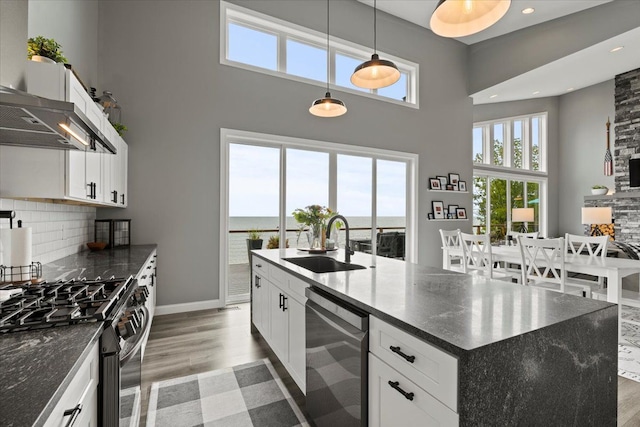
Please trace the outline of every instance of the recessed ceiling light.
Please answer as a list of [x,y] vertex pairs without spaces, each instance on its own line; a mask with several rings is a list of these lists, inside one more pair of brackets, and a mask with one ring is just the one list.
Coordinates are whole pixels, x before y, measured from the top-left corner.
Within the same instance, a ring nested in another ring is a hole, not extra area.
[[528,7],[522,10],[522,14],[530,14],[534,13],[535,9],[530,7]]
[[616,47],[610,50],[611,53],[619,51],[623,49],[625,47],[623,46],[620,46]]
[[536,95],[540,93],[540,91],[535,91],[531,94]]
[[573,91],[574,89],[575,88],[571,87],[566,90],[568,91]]
[[499,95],[495,94],[493,95],[491,95],[490,98],[495,98]]

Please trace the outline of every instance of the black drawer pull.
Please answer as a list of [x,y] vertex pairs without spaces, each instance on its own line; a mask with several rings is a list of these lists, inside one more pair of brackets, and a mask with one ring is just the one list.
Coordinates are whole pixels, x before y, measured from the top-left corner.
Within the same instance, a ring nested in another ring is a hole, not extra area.
[[392,388],[396,390],[400,393],[408,400],[413,401],[414,397],[414,393],[412,392],[407,393],[399,387],[399,383],[398,381],[392,382],[394,381],[388,381],[388,383]]
[[398,354],[399,355],[409,362],[413,364],[415,360],[415,356],[409,356],[402,352],[400,347],[398,346],[390,346],[391,351]]
[[287,299],[289,298],[284,295],[281,296],[283,297],[282,308],[283,312],[287,310],[288,307],[285,305],[287,300],[289,300]]
[[258,268],[262,268],[262,265],[260,264],[256,264],[257,269]]
[[70,427],[74,425],[76,420],[82,409],[82,404],[78,404],[77,406],[72,409],[65,410],[63,414],[64,417],[72,415],[71,416],[71,417],[65,426],[66,427]]
[[282,309],[284,305],[284,295],[281,293],[279,293],[279,308],[281,308]]

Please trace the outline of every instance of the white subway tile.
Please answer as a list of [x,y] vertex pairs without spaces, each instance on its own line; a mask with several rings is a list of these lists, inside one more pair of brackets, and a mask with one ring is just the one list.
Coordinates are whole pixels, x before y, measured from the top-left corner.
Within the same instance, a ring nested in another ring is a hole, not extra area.
[[14,200],[10,199],[0,199],[0,209],[3,210],[14,210]]

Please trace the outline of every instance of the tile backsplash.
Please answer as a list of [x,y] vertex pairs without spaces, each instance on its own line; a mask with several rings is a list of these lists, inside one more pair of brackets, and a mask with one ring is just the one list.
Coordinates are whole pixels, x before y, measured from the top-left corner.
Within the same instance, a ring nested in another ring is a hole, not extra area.
[[[49,203],[7,199],[0,199],[0,210],[16,210],[16,216],[13,227],[17,227],[17,220],[23,220],[23,227],[32,227],[32,254],[33,260],[45,264],[86,249],[86,243],[93,241],[94,227],[94,221],[96,217],[96,208],[92,207],[53,203]],[[0,228],[9,228],[8,220],[0,220]]]

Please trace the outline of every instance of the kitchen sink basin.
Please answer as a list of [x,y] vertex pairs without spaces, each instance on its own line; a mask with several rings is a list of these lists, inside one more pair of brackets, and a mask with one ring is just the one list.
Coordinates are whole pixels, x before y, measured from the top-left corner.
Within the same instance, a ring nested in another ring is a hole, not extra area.
[[364,269],[367,267],[355,264],[341,262],[329,257],[321,256],[313,256],[309,257],[284,258],[284,260],[316,273],[323,273],[355,270]]

